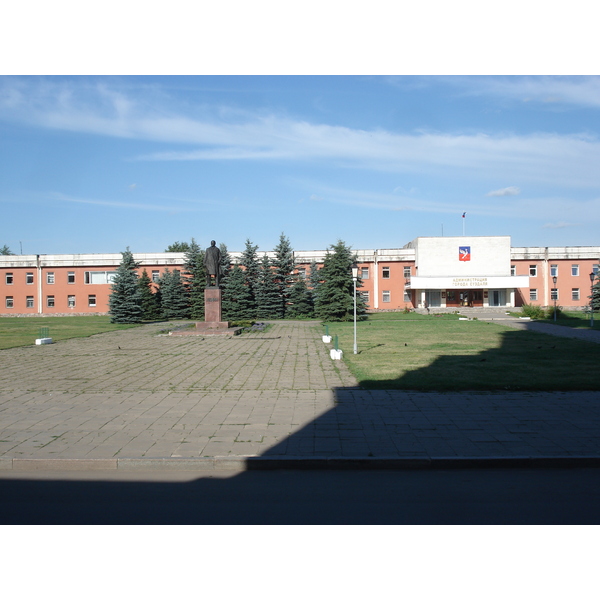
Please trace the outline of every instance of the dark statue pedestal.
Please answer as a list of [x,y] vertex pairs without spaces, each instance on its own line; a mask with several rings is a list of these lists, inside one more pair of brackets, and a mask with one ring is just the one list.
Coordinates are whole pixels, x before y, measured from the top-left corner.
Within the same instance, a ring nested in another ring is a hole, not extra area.
[[195,333],[205,335],[236,335],[241,332],[241,328],[230,328],[228,321],[222,321],[221,305],[222,303],[222,289],[215,287],[207,287],[205,290],[205,322],[196,322]]
[[205,323],[222,323],[221,313],[222,297],[222,290],[217,287],[207,287],[204,292],[205,302]]

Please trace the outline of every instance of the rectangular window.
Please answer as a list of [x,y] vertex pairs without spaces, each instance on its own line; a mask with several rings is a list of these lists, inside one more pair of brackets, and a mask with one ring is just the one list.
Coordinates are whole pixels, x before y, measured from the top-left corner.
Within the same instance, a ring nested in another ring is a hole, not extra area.
[[26,307],[29,308],[34,308],[34,297],[32,296],[27,296],[26,299]]
[[361,295],[365,303],[368,305],[370,301],[370,296],[369,291],[360,291]]
[[158,270],[152,270],[152,282],[157,283],[158,283],[160,278],[160,274]]
[[74,284],[75,282],[75,272],[68,272],[68,275],[67,280],[68,284]]
[[577,264],[573,264],[571,267],[571,272],[572,276],[579,276],[579,265]]
[[95,307],[96,305],[96,295],[89,295],[88,298],[88,306],[91,307]]
[[411,292],[409,289],[405,289],[404,292],[404,302],[411,302],[412,300],[411,296]]
[[68,298],[68,307],[70,308],[74,308],[75,306],[75,295],[69,295]]
[[390,291],[382,291],[382,302],[390,302],[391,300],[391,295]]
[[54,295],[48,295],[47,298],[47,307],[52,308],[55,306],[55,299]]
[[53,272],[47,272],[47,284],[54,284],[55,282],[55,273]]
[[382,278],[386,278],[386,279],[390,278],[390,268],[388,267],[382,267]]
[[[112,283],[116,275],[116,271],[95,271],[91,272],[87,271],[89,272],[84,272],[84,280],[85,284],[103,284]],[[153,281],[154,279],[154,272],[153,270]]]
[[572,300],[577,301],[581,300],[580,299],[580,292],[579,288],[572,288]]
[[369,268],[367,267],[361,267],[360,274],[360,278],[364,280],[369,279]]
[[556,288],[551,288],[551,294],[550,296],[551,300],[558,300],[558,289]]
[[14,306],[14,301],[13,296],[6,296],[5,300],[5,304],[6,308],[13,308]]
[[306,279],[306,269],[304,268],[298,268],[298,277],[301,279]]
[[27,273],[26,274],[26,284],[33,284],[34,282],[34,274],[30,272],[29,272]]
[[529,268],[529,276],[532,277],[536,277],[537,275],[537,265],[530,265]]
[[600,265],[596,264],[592,266],[592,272],[597,276],[600,269]]
[[558,265],[556,264],[552,264],[550,267],[550,276],[553,277],[558,277]]
[[404,278],[407,279],[411,277],[411,267],[409,266],[405,266],[403,269],[404,274]]
[[516,265],[511,265],[511,276],[516,276],[517,272],[516,267]]
[[530,289],[529,297],[531,301],[537,301],[537,289]]
[[6,273],[5,277],[5,281],[6,285],[12,285],[14,280],[13,273]]

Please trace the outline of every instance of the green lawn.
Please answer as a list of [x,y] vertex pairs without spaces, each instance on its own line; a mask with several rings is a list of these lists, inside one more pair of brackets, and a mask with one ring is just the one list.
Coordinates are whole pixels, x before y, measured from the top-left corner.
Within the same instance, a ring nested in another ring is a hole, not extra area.
[[357,323],[358,355],[353,355],[353,323],[328,323],[329,334],[339,336],[339,346],[343,351],[343,358],[361,386],[370,389],[465,390],[600,390],[600,344],[511,329],[505,326],[489,322],[448,320],[430,317],[420,320],[386,320],[379,318]]
[[109,316],[75,316],[71,317],[8,317],[0,318],[0,349],[4,349],[21,346],[33,345],[39,336],[41,327],[49,327],[49,337],[56,341],[79,337],[88,337],[95,334],[135,327],[137,325],[129,325],[111,324]]
[[[576,328],[583,328],[590,329],[590,317],[589,312],[587,315],[580,311],[575,311],[573,312],[563,312],[557,315],[556,324]],[[600,330],[600,312],[596,311],[594,313],[594,330]],[[548,319],[539,319],[538,322],[542,322],[554,324],[553,318]]]

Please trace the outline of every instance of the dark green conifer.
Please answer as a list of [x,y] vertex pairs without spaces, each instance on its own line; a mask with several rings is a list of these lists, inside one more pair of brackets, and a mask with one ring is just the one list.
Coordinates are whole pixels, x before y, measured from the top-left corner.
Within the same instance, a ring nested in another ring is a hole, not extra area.
[[146,321],[152,321],[160,318],[160,305],[156,293],[153,293],[153,287],[152,282],[145,269],[144,269],[141,276],[138,280],[138,286],[140,294],[140,304],[142,308],[142,318]]
[[311,300],[313,307],[316,306],[316,301],[318,294],[318,289],[321,283],[321,277],[320,270],[318,267],[317,262],[313,260],[310,266],[309,283],[310,292],[311,296]]
[[278,285],[277,286],[276,276],[269,257],[265,254],[261,261],[259,275],[256,288],[256,293],[257,309],[256,316],[260,319],[282,319],[284,312]]
[[235,265],[232,269],[228,278],[227,285],[223,290],[222,303],[222,319],[229,321],[234,321],[252,319],[255,317],[256,307],[245,280],[245,274],[239,265]]
[[162,317],[166,319],[170,319],[189,318],[190,310],[186,292],[181,276],[180,271],[176,269],[171,272],[167,267],[160,278],[159,282],[161,294],[161,307]]
[[[356,257],[348,246],[340,239],[337,244],[330,246],[331,251],[325,256],[323,267],[320,271],[322,282],[319,286],[315,309],[316,317],[326,321],[346,321],[353,320],[353,311],[354,303],[351,267]],[[357,289],[357,315],[362,315],[365,311],[364,301]],[[357,284],[357,288],[361,287],[360,278]]]
[[311,294],[304,279],[300,277],[294,284],[291,289],[289,297],[289,304],[286,316],[293,318],[312,317],[314,314],[314,308]]
[[282,319],[285,315],[288,305],[291,288],[296,278],[293,273],[295,265],[294,253],[288,238],[281,232],[279,242],[274,249],[274,255],[273,264],[275,271],[275,279],[279,293],[281,305]]
[[188,295],[189,309],[189,316],[193,319],[203,319],[205,315],[205,305],[204,292],[206,284],[206,270],[204,266],[204,252],[197,243],[193,237],[185,254],[184,265],[184,285]]
[[109,312],[112,323],[139,323],[142,319],[142,311],[140,294],[136,269],[138,266],[135,262],[133,256],[128,247],[125,252],[122,252],[122,260],[117,270],[111,286],[111,293],[109,297]]
[[257,252],[258,248],[258,245],[253,245],[248,238],[245,243],[245,247],[241,257],[240,263],[243,268],[244,280],[250,294],[250,318],[254,318],[256,313],[257,304],[256,303],[256,290],[259,274],[259,261]]
[[221,254],[221,280],[220,282],[223,289],[226,285],[227,279],[231,271],[232,266],[232,262],[231,257],[228,251],[226,244],[220,242],[219,247]]

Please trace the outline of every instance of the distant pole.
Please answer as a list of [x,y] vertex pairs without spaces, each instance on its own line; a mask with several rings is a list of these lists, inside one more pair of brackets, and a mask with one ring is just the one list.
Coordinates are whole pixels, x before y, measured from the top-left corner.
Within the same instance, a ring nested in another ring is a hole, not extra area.
[[23,252],[22,247],[22,243],[20,240],[19,244],[20,242],[20,253],[22,256]]
[[463,232],[462,231],[463,238],[465,235],[465,226],[466,216],[466,212],[463,212],[462,218],[462,222],[463,228],[462,226]]
[[356,263],[354,263],[351,268],[352,272],[354,297],[354,336],[353,353],[357,355],[357,310],[356,289],[358,274],[358,267]]

